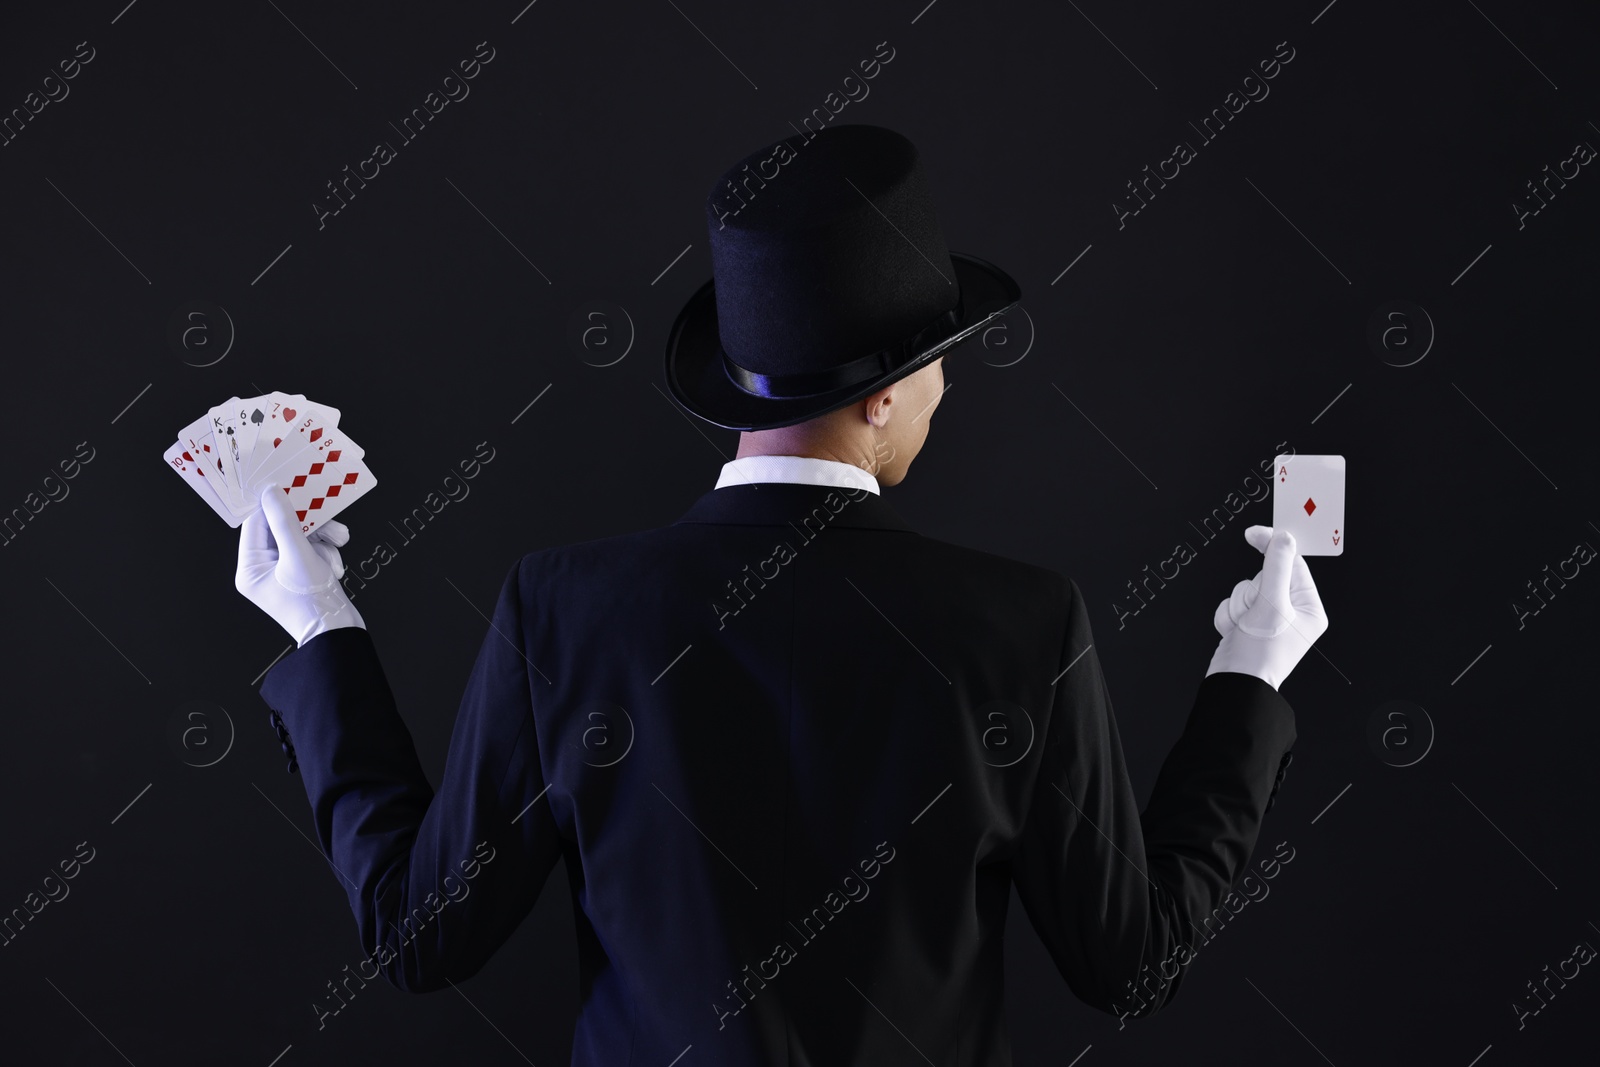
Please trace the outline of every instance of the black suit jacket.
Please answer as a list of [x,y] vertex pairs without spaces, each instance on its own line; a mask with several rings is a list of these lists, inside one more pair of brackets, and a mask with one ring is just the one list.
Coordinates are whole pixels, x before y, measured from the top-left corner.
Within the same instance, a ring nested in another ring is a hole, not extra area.
[[1102,1011],[1148,1015],[1180,988],[1188,955],[1248,862],[1295,737],[1293,709],[1263,680],[1229,672],[1206,677],[1141,816],[1078,585],[1052,571],[918,535],[880,497],[863,491],[771,482],[712,490],[668,527],[528,553],[510,567],[458,712],[443,779],[436,793],[424,776],[366,630],[345,627],[317,636],[274,666],[261,690],[310,798],[318,841],[345,884],[365,952],[361,973],[421,992],[472,976],[526,916],[559,857],[564,857],[577,925],[581,999],[572,1063],[609,1067],[680,1062],[691,1065],[1010,1064],[1003,1000],[1002,944],[1012,885],[1071,991]]

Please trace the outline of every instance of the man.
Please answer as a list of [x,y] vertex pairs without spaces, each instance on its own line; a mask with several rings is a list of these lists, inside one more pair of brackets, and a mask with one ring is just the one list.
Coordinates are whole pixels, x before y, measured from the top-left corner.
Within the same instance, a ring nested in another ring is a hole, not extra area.
[[712,424],[744,431],[716,486],[670,527],[526,553],[509,570],[458,712],[443,779],[436,793],[423,775],[363,622],[338,585],[342,525],[308,542],[273,491],[243,527],[237,587],[287,628],[300,647],[273,668],[261,690],[310,799],[319,843],[345,883],[370,968],[404,990],[429,991],[473,975],[527,914],[559,857],[565,859],[578,935],[581,1004],[573,1064],[790,1064],[1008,1064],[1001,949],[1012,885],[1070,989],[1087,1003],[1116,1014],[1148,1014],[1177,992],[1188,945],[1246,867],[1295,740],[1294,713],[1277,688],[1328,623],[1306,565],[1287,532],[1245,531],[1265,561],[1214,613],[1221,641],[1142,816],[1136,804],[1081,590],[1056,572],[918,535],[879,492],[906,478],[943,395],[943,357],[1018,301],[1017,285],[996,266],[946,250],[915,149],[903,136],[872,126],[841,126],[767,147],[731,168],[706,202],[715,276],[684,308],[668,339],[667,379],[678,401]]

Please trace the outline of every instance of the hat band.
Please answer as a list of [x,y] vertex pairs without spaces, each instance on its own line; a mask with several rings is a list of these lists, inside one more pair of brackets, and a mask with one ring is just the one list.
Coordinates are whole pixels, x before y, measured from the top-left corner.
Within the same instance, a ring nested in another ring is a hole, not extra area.
[[763,374],[737,364],[725,350],[721,350],[723,366],[730,380],[746,393],[770,399],[800,398],[843,389],[880,377],[905,365],[908,361],[957,332],[961,323],[962,302],[958,299],[956,306],[940,315],[904,341],[837,366],[820,370],[779,374]]

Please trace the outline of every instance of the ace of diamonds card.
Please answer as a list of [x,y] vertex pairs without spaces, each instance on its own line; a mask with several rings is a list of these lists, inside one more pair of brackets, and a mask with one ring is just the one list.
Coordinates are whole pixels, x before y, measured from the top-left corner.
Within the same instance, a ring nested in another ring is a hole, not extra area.
[[1275,461],[1273,505],[1273,528],[1288,528],[1295,536],[1298,552],[1303,556],[1342,556],[1345,538],[1345,458],[1340,455],[1278,455]]

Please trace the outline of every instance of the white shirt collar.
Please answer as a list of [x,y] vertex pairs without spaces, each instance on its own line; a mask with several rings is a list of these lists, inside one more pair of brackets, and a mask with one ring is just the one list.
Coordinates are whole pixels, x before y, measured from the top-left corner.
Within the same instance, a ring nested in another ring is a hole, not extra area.
[[881,496],[877,479],[862,468],[841,461],[788,455],[759,455],[739,458],[724,464],[715,488],[759,482],[782,482],[864,489]]

